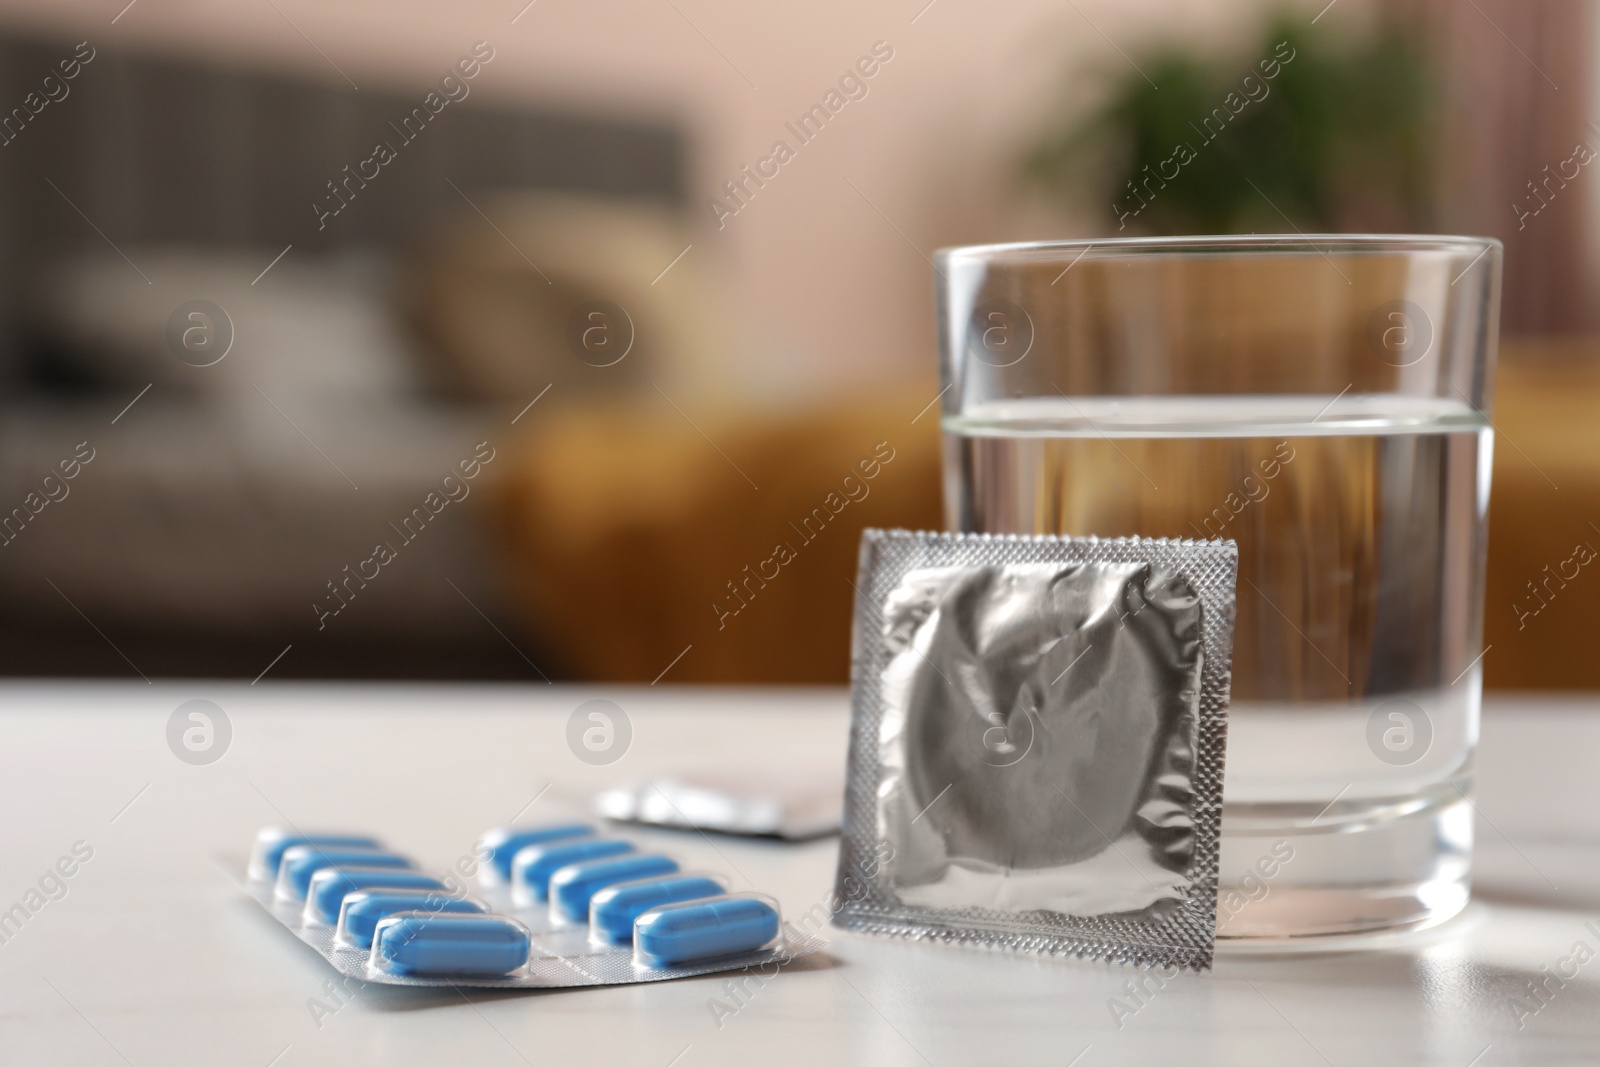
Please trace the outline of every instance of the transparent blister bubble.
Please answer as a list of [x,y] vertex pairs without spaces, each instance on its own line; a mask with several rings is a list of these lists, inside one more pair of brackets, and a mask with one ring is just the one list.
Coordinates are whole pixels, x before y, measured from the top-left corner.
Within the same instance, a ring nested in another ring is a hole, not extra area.
[[443,890],[395,888],[373,888],[352,892],[343,899],[333,941],[335,947],[370,951],[378,922],[389,915],[404,912],[430,912],[443,911],[489,913],[492,909],[482,901],[468,895],[453,895]]
[[497,828],[486,832],[475,845],[474,853],[478,860],[477,874],[480,886],[486,889],[507,884],[510,880],[510,863],[516,854],[527,847],[592,837],[596,832],[594,826],[581,822],[564,822],[555,824]]
[[660,906],[645,911],[636,919],[633,938],[633,962],[637,970],[679,966],[694,959],[733,958],[755,952],[782,952],[786,946],[786,930],[777,901],[764,894],[749,892],[728,894]]
[[357,865],[402,868],[415,867],[409,859],[384,849],[365,847],[336,846],[321,844],[298,844],[285,849],[278,866],[278,875],[275,881],[274,896],[281,901],[304,902],[310,879],[316,871],[331,866],[353,864]]
[[310,844],[334,847],[364,847],[378,849],[383,847],[382,842],[372,836],[322,831],[302,833],[298,830],[278,827],[265,827],[257,833],[246,870],[246,877],[254,883],[275,881],[280,868],[283,854],[290,848],[300,844]]
[[587,929],[593,896],[607,886],[679,873],[679,865],[671,857],[658,853],[632,852],[617,856],[575,863],[561,868],[551,876],[548,893],[548,922],[553,929],[579,927]]
[[673,873],[609,886],[597,892],[590,901],[589,940],[594,945],[631,945],[639,916],[662,905],[682,903],[727,895],[731,887],[731,879],[724,875],[706,871],[681,871]]
[[861,931],[1150,964],[1209,967],[1214,944],[1219,823],[1237,555],[1233,542],[941,534],[868,530],[863,536],[853,655],[853,720],[836,924]]
[[518,851],[513,858],[510,894],[514,906],[521,908],[549,908],[548,889],[551,876],[561,868],[578,863],[610,859],[637,852],[636,846],[624,839],[607,836],[591,835],[586,837],[527,846]]

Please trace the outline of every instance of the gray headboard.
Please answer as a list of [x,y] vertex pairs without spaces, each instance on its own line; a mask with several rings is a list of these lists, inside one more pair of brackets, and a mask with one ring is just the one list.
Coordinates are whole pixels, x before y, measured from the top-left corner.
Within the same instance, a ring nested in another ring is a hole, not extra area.
[[[491,187],[530,186],[683,204],[684,139],[674,126],[504,106],[481,91],[500,71],[485,65],[467,98],[442,110],[326,227],[319,230],[313,203],[328,196],[327,183],[370,156],[378,140],[400,141],[391,128],[418,107],[450,64],[407,91],[371,84],[356,91],[333,75],[318,81],[243,69],[235,62],[134,53],[91,39],[95,57],[66,82],[59,66],[78,51],[78,41],[0,35],[0,119],[12,119],[0,138],[0,381],[17,382],[19,362],[39,360],[19,330],[27,278],[51,258],[83,248],[157,243],[281,247],[293,243],[298,251],[403,244],[428,229],[443,212],[462,210],[461,194]],[[56,99],[28,115],[29,93],[37,107],[48,75]]]

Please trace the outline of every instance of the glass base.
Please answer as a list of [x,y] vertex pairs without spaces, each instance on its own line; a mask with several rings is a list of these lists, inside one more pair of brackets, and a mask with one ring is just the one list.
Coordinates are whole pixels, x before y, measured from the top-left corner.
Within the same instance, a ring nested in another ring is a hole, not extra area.
[[1476,927],[1488,919],[1488,909],[1474,900],[1452,915],[1441,914],[1418,923],[1352,933],[1313,935],[1301,937],[1237,937],[1217,940],[1215,950],[1217,957],[1236,958],[1278,957],[1304,955],[1318,955],[1391,949],[1412,953],[1422,947],[1457,940],[1465,930]]
[[1460,913],[1469,901],[1473,811],[1456,783],[1446,782],[1419,796],[1342,801],[1326,811],[1309,804],[1225,804],[1218,897],[1217,934],[1219,949],[1228,943],[1282,946],[1381,931],[1415,930],[1437,925]]

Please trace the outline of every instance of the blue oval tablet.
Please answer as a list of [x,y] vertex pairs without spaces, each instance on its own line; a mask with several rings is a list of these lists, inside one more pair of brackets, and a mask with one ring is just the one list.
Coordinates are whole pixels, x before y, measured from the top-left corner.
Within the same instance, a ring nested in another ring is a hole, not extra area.
[[525,847],[516,854],[512,861],[511,878],[513,887],[524,887],[534,901],[544,902],[548,899],[549,880],[556,871],[571,864],[612,857],[634,852],[635,848],[631,843],[617,839],[595,837]]
[[357,890],[346,895],[340,910],[339,928],[342,939],[352,945],[364,949],[371,948],[376,927],[383,918],[399,912],[460,913],[487,913],[487,907],[476,900],[452,897],[436,890],[422,889],[373,888]]
[[390,915],[379,921],[374,936],[371,963],[387,972],[400,975],[503,975],[524,965],[532,943],[529,931],[520,923],[504,916],[484,914],[445,914],[408,912]]
[[592,933],[616,944],[625,944],[632,940],[635,920],[646,911],[661,905],[723,895],[727,891],[722,884],[705,875],[670,875],[660,878],[609,886],[598,891],[592,896],[590,916]]
[[364,847],[378,849],[383,847],[378,839],[363,835],[334,833],[300,834],[272,827],[259,830],[250,863],[249,876],[254,879],[270,881],[276,879],[283,854],[288,849],[297,845],[310,844],[328,847]]
[[324,846],[305,844],[292,847],[284,852],[279,866],[278,887],[281,895],[296,901],[303,901],[312,876],[319,870],[335,865],[393,868],[414,868],[416,864],[407,857],[377,849]]
[[306,899],[306,914],[324,923],[331,924],[336,923],[344,897],[355,890],[370,888],[394,888],[445,889],[440,881],[419,871],[400,869],[366,868],[355,866],[325,867],[311,876]]
[[558,840],[592,835],[595,829],[587,824],[574,823],[539,827],[503,828],[487,831],[480,840],[478,847],[480,852],[503,881],[509,881],[511,874],[511,863],[517,852],[526,847]]
[[753,951],[773,940],[779,932],[780,922],[777,910],[764,900],[751,897],[730,897],[699,902],[668,905],[640,917],[634,933],[637,961],[649,967],[668,967]]
[[591,899],[596,892],[608,886],[678,872],[679,865],[667,856],[653,854],[641,854],[574,864],[559,869],[550,879],[549,892],[553,915],[563,921],[572,923],[587,922]]

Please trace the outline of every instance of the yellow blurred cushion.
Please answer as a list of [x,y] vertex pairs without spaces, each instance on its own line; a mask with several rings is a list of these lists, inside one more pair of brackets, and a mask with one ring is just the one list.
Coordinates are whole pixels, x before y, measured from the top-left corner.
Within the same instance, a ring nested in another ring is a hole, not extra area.
[[1575,567],[1563,565],[1580,545],[1600,548],[1600,338],[1561,341],[1509,342],[1503,346],[1493,413],[1496,435],[1490,511],[1489,558],[1485,605],[1485,683],[1498,688],[1551,689],[1600,687],[1600,659],[1593,650],[1600,633],[1600,567],[1583,566],[1568,580]]
[[783,414],[677,411],[659,396],[617,405],[541,411],[509,453],[497,509],[497,531],[510,556],[515,591],[532,624],[561,659],[564,673],[587,680],[651,682],[683,653],[664,680],[675,682],[841,683],[848,678],[850,623],[859,531],[865,526],[941,527],[937,410],[911,424],[927,397],[857,408]]

